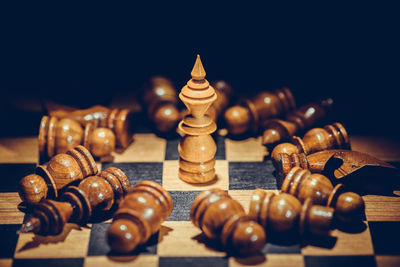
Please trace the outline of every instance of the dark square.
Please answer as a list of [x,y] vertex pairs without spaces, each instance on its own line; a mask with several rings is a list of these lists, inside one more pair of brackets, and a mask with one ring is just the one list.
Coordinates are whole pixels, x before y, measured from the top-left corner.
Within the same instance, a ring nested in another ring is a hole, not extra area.
[[201,191],[170,191],[171,196],[173,200],[174,206],[173,210],[171,214],[168,218],[167,220],[170,221],[189,221],[190,219],[190,214],[191,206],[194,200],[200,192]]
[[280,245],[271,243],[267,243],[264,247],[262,251],[265,254],[301,254],[301,248],[300,244],[286,245]]
[[229,190],[252,190],[257,188],[268,189],[277,189],[277,181],[273,174],[274,168],[271,161],[264,162],[229,162]]
[[330,267],[330,266],[334,267],[341,266],[339,267],[354,266],[364,266],[362,267],[376,266],[376,264],[375,260],[373,256],[305,256],[304,258],[306,267],[322,266],[326,267]]
[[[106,237],[107,235],[107,231],[111,223],[97,223],[93,224],[90,235],[89,247],[88,252],[88,256],[98,256],[102,255],[103,256],[107,255],[112,256],[118,255],[118,253],[111,251],[110,247],[108,246]],[[151,254],[155,255],[157,252],[158,232],[151,237],[145,244],[138,246],[135,250],[130,253],[124,255],[130,256],[132,255],[147,254]]]
[[119,168],[126,174],[132,186],[139,182],[144,180],[148,180],[156,182],[160,184],[162,183],[163,162],[151,162],[147,163],[141,162],[135,162],[133,163],[103,163],[103,170],[111,166]]
[[13,258],[14,253],[16,246],[18,238],[16,231],[20,228],[21,224],[3,224],[5,225],[0,225],[0,258]]
[[204,266],[217,267],[221,266],[227,267],[228,265],[228,258],[216,257],[160,257],[159,260],[159,267],[163,267],[178,266],[183,267],[187,266],[189,267]]
[[1,175],[0,184],[0,192],[17,192],[18,190],[18,184],[21,179],[25,176],[33,173],[35,168],[36,164],[0,164],[0,171]]
[[13,264],[12,266],[16,267],[19,266],[23,267],[27,266],[32,267],[52,266],[59,267],[74,267],[83,266],[84,259],[82,258],[49,258],[47,259],[14,259]]
[[376,221],[372,222],[368,222],[375,254],[380,255],[400,255],[400,247],[399,243],[400,237],[400,222],[383,222]]
[[226,159],[225,146],[225,137],[218,135],[216,135],[214,139],[216,143],[217,147],[217,150],[215,155],[215,159],[220,160],[224,160]]

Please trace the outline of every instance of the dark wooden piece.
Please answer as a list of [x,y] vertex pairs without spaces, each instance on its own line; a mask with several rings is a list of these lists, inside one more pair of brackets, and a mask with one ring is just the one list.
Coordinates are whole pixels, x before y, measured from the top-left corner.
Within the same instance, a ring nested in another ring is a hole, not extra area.
[[249,130],[256,134],[260,128],[263,129],[266,125],[266,123],[269,119],[281,116],[291,111],[295,108],[295,101],[291,91],[285,87],[284,88],[275,90],[272,92],[262,92],[250,99],[243,100],[240,105],[233,106],[226,110],[224,116],[230,134],[236,135],[245,133]]
[[127,253],[133,251],[139,245],[144,243],[155,233],[160,229],[161,225],[168,217],[172,211],[173,207],[173,202],[169,193],[160,185],[152,181],[141,181],[133,188],[121,202],[118,209],[113,216],[113,222],[108,230],[107,237],[108,243],[113,250],[122,253]]
[[133,112],[128,109],[118,109],[116,108],[112,109],[98,105],[97,105],[87,109],[75,110],[52,110],[48,112],[51,117],[63,118],[67,118],[75,120],[85,126],[89,123],[92,123],[95,127],[108,128],[112,130],[116,136],[117,146],[121,148],[126,148],[132,141],[132,128]]
[[231,198],[228,193],[220,189],[213,189],[204,191],[198,195],[192,205],[191,212],[191,220],[195,226],[199,227],[208,238],[213,239],[220,239],[223,245],[229,249],[241,254],[253,254],[258,252],[263,248],[266,238],[265,233],[261,226],[247,216],[242,206],[236,201]]
[[68,150],[80,145],[82,145],[89,149],[92,154],[96,157],[101,157],[110,155],[115,149],[115,144],[116,142],[114,133],[109,128],[95,128],[93,124],[87,124],[83,130],[82,127],[78,122],[68,118],[59,120],[58,118],[54,117],[43,116],[40,125],[38,140],[40,161],[42,162],[57,154],[64,153]]
[[332,99],[328,98],[314,103],[303,106],[293,112],[288,114],[285,120],[273,119],[266,122],[265,127],[266,130],[264,131],[262,140],[263,144],[269,147],[290,139],[294,135],[312,127],[316,124],[320,122],[324,119],[331,108],[333,103]]
[[94,175],[98,173],[98,168],[90,152],[84,146],[78,146],[62,154],[58,154],[51,158],[47,166],[38,165],[35,170],[35,174],[33,174],[26,176],[20,180],[18,189],[21,200],[31,204],[36,204],[42,199],[47,197],[52,198],[56,198],[58,195],[58,191],[62,189],[71,183],[82,179],[88,176]]
[[56,235],[61,233],[64,227],[67,222],[73,222],[83,224],[87,222],[94,212],[106,211],[110,210],[114,203],[124,195],[128,191],[130,186],[129,181],[123,172],[119,169],[114,167],[110,167],[94,176],[91,176],[81,181],[78,186],[68,186],[59,201],[44,199],[35,207],[32,215],[21,227],[18,233],[24,233],[31,232],[42,235]]

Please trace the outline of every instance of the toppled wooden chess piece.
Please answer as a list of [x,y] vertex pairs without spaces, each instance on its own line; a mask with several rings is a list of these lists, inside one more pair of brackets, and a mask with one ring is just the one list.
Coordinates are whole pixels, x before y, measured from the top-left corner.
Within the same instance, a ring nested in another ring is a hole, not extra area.
[[38,165],[35,170],[35,173],[24,177],[20,180],[18,190],[21,200],[30,204],[36,204],[44,198],[54,198],[58,197],[58,191],[72,183],[81,180],[86,177],[97,174],[98,170],[97,166],[90,152],[84,146],[78,146],[62,154],[58,154],[51,158],[47,166]]
[[311,198],[314,204],[321,205],[326,205],[335,208],[335,214],[340,220],[345,222],[352,221],[356,221],[361,219],[364,212],[364,202],[360,195],[352,192],[345,192],[345,188],[342,184],[338,184],[334,187],[328,178],[324,175],[315,173],[313,174],[308,170],[303,169],[299,167],[294,167],[289,172],[282,183],[281,192],[287,193],[292,195],[299,199],[303,203],[306,199]]
[[172,82],[168,79],[164,77],[160,76],[153,76],[150,80],[146,86],[144,92],[143,96],[143,100],[147,108],[147,113],[149,120],[153,122],[155,127],[159,132],[166,133],[176,129],[178,123],[181,118],[180,112],[178,108],[178,100],[179,102],[177,91]]
[[75,110],[72,111],[68,110],[52,110],[48,112],[51,117],[56,117],[61,119],[66,118],[72,119],[77,121],[85,127],[88,123],[92,123],[96,127],[107,128],[111,129],[114,133],[117,141],[117,146],[124,149],[132,142],[132,128],[133,112],[128,109],[118,109],[116,108],[112,109],[99,105],[97,105],[87,109]]
[[59,201],[44,199],[34,208],[32,216],[23,224],[17,234],[32,232],[41,235],[56,235],[61,233],[64,227],[67,222],[73,222],[81,224],[87,223],[93,213],[110,210],[116,201],[126,194],[130,186],[129,181],[123,172],[119,169],[114,167],[110,167],[94,176],[91,176],[81,181],[78,186],[68,186]]
[[215,179],[215,160],[214,156],[216,152],[216,144],[210,134],[216,131],[216,124],[209,116],[205,114],[207,110],[217,97],[213,88],[205,78],[206,74],[198,54],[195,64],[191,73],[192,79],[183,87],[179,97],[189,110],[190,114],[186,115],[178,125],[179,131],[185,134],[178,146],[178,151],[180,155],[179,162],[179,178],[184,181],[190,183],[206,183]]
[[243,134],[249,130],[255,133],[266,126],[266,123],[269,119],[281,116],[293,110],[296,106],[294,98],[291,92],[288,88],[284,87],[284,88],[275,90],[272,92],[262,92],[250,99],[245,99],[240,105],[232,106],[225,111],[224,117],[230,134],[235,135]]
[[115,149],[115,135],[109,128],[94,128],[93,124],[87,124],[84,130],[78,122],[71,119],[63,119],[59,120],[58,118],[54,117],[43,116],[40,125],[38,140],[40,161],[43,161],[57,154],[64,153],[68,150],[80,145],[85,146],[96,157],[101,157],[110,155]]
[[206,112],[215,122],[217,122],[223,112],[225,111],[229,104],[233,91],[231,86],[226,81],[222,80],[219,80],[211,82],[211,86],[215,89],[215,92],[217,96],[217,98]]
[[320,151],[331,149],[350,149],[350,141],[346,130],[341,123],[336,122],[330,125],[327,125],[323,128],[315,128],[308,131],[302,138],[295,136],[292,139],[293,143],[282,143],[276,146],[273,150],[271,154],[271,158],[275,161],[279,161],[279,154],[282,153],[292,154],[293,153],[303,153],[307,155]]
[[168,217],[172,211],[173,207],[173,202],[171,196],[163,187],[156,183],[151,181],[142,181],[135,185],[121,202],[118,209],[113,216],[113,222],[108,230],[107,237],[108,243],[113,250],[122,253],[127,253],[132,251],[139,245],[144,243],[154,234],[160,229],[161,225]]
[[264,231],[261,226],[247,216],[243,208],[240,203],[234,200],[223,190],[216,188],[204,191],[197,196],[192,205],[190,216],[194,225],[200,228],[209,239],[220,239],[222,243],[228,250],[232,250],[240,254],[253,254],[259,252],[264,246],[266,237]]
[[282,142],[283,141],[288,140],[296,134],[300,133],[305,130],[310,128],[324,119],[331,108],[332,108],[333,100],[330,98],[314,103],[303,106],[287,115],[285,120],[274,119],[270,120],[265,123],[265,130],[263,134],[262,143],[267,146],[270,147]]

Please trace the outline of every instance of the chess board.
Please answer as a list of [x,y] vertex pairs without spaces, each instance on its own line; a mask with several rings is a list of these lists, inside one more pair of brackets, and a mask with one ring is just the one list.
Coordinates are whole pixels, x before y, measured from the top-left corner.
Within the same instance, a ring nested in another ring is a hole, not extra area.
[[[25,175],[31,173],[37,163],[37,137],[0,139],[0,266],[166,266],[311,266],[400,266],[400,192],[396,192],[391,196],[364,196],[366,211],[363,229],[352,233],[333,230],[330,241],[317,244],[282,244],[270,241],[266,244],[262,255],[244,258],[226,254],[217,243],[207,240],[190,221],[189,214],[192,202],[201,191],[213,187],[218,187],[226,190],[247,209],[252,191],[255,187],[270,190],[279,190],[273,167],[266,150],[261,144],[260,138],[250,138],[243,140],[234,140],[220,136],[215,137],[218,148],[216,155],[216,167],[217,179],[215,183],[203,186],[190,185],[178,179],[178,138],[165,139],[150,133],[134,134],[134,141],[130,147],[121,154],[115,154],[113,159],[105,159],[97,164],[102,168],[113,166],[121,168],[127,175],[133,185],[142,180],[152,180],[161,184],[170,192],[174,202],[174,208],[170,217],[163,223],[160,231],[152,237],[147,243],[128,255],[119,255],[112,252],[107,245],[105,235],[111,221],[96,222],[83,226],[68,224],[63,233],[58,236],[46,237],[29,234],[16,235],[16,231],[24,220],[24,214],[18,208],[20,201],[17,191],[18,181]],[[384,139],[377,140],[361,137],[352,137],[353,149],[369,153],[389,162],[400,162],[398,144],[388,145]]]

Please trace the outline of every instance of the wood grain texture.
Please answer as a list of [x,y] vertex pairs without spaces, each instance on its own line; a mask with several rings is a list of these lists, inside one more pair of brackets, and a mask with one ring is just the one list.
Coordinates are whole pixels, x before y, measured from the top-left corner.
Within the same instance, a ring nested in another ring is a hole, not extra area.
[[18,193],[1,193],[0,196],[0,224],[18,224],[22,223],[24,217],[24,213],[20,211],[19,212],[18,205],[21,201],[19,196]]
[[261,141],[261,137],[256,138],[250,138],[243,140],[239,140],[225,139],[226,160],[231,161],[256,161],[260,162],[264,160],[264,157],[268,155],[266,148],[262,145]]
[[0,138],[0,163],[37,163],[39,158],[38,146],[38,142],[37,137],[17,137],[13,138]]

